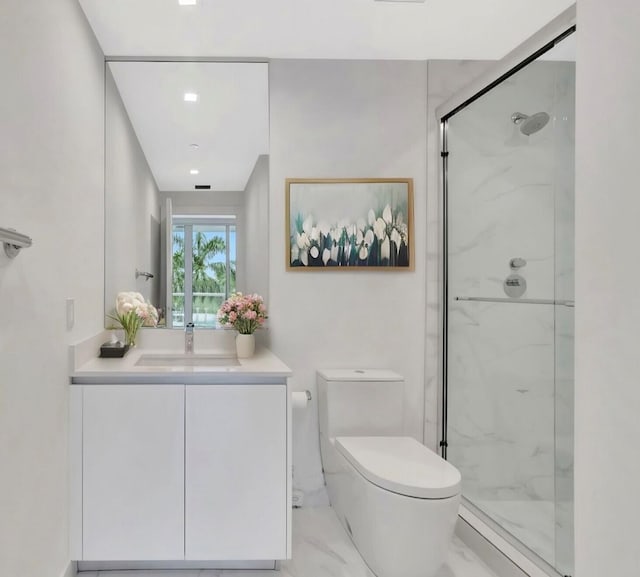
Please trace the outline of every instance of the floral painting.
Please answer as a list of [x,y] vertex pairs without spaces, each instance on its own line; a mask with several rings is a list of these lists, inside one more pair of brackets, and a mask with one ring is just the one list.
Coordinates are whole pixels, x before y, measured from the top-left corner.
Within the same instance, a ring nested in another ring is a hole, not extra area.
[[412,235],[413,199],[413,179],[329,179],[325,180],[287,179],[286,184],[287,206],[287,268],[293,270],[325,268],[346,269],[413,269],[413,239]]

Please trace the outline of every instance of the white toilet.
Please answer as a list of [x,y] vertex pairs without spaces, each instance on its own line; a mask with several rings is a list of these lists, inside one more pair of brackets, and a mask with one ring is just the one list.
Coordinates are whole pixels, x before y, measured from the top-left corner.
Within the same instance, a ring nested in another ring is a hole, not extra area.
[[377,577],[432,577],[445,561],[457,518],[461,487],[461,476],[458,470],[438,455],[412,438],[403,436],[403,378],[390,370],[319,370],[317,375],[321,453],[324,473],[331,504],[362,557]]

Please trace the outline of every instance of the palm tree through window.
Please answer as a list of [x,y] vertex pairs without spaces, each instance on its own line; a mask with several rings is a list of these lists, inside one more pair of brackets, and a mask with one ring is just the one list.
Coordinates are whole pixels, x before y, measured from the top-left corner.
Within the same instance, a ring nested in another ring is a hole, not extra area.
[[172,279],[173,327],[184,327],[186,323],[193,322],[196,327],[211,328],[216,326],[216,314],[223,301],[236,290],[236,225],[231,218],[220,219],[179,217],[173,219]]

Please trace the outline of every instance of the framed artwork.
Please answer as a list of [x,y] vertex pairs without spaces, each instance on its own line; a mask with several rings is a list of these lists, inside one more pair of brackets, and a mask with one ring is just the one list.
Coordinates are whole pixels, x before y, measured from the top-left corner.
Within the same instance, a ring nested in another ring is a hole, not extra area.
[[413,179],[404,178],[372,179],[286,179],[286,225],[287,229],[286,262],[287,270],[314,270],[323,269],[346,270],[414,270],[413,210]]

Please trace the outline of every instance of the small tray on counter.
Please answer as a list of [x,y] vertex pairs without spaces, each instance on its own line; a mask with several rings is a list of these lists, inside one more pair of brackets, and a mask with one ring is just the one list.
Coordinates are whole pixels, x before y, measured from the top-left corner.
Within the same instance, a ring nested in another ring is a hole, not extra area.
[[131,346],[127,345],[123,345],[119,342],[115,343],[108,342],[101,345],[100,350],[100,358],[123,358]]

